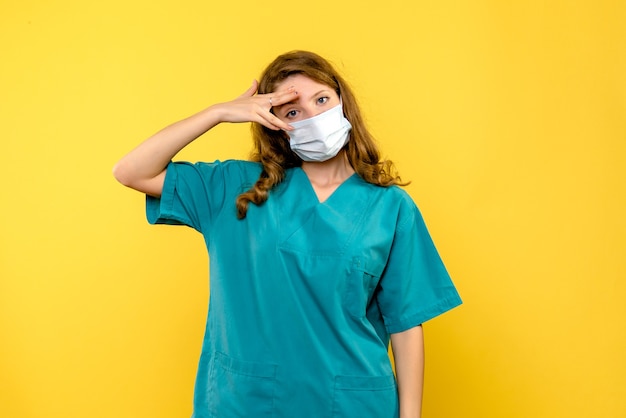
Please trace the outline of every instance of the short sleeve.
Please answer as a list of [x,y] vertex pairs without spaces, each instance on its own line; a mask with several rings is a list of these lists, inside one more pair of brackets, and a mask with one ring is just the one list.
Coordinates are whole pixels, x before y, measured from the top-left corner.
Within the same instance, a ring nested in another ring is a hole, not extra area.
[[395,333],[407,330],[439,315],[461,304],[461,299],[439,255],[418,209],[409,197],[401,209],[387,265],[381,278],[377,300],[388,333]]
[[182,162],[170,163],[167,167],[161,198],[147,196],[146,203],[146,214],[149,224],[187,225],[202,233],[206,233],[225,204],[226,186],[224,171],[224,164],[217,161],[213,163],[193,163]]

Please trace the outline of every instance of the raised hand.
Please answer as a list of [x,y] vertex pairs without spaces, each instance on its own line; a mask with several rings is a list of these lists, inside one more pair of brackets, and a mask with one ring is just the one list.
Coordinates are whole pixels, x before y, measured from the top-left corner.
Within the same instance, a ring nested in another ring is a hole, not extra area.
[[255,79],[252,84],[242,95],[231,101],[213,105],[214,110],[218,112],[220,122],[230,122],[234,123],[251,122],[257,122],[270,129],[275,130],[284,130],[288,131],[293,129],[290,125],[282,121],[273,114],[271,112],[272,107],[281,105],[289,102],[297,98],[298,94],[295,88],[291,87],[285,90],[273,92],[268,94],[256,94],[258,87],[258,83]]
[[276,117],[271,111],[273,106],[279,106],[296,99],[298,94],[293,87],[268,94],[256,94],[259,83],[255,80],[250,87],[239,97],[231,101],[213,105],[187,118],[166,127],[153,135],[130,152],[119,161],[114,168],[114,175],[118,181],[127,186],[153,196],[161,195],[167,164],[183,148],[219,123],[226,122],[240,123],[247,122],[257,122],[270,129],[289,131],[293,129],[290,125]]

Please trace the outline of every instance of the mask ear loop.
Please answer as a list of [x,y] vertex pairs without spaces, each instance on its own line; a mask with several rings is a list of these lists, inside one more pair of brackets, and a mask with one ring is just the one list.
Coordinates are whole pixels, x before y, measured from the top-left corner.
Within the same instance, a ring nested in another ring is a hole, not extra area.
[[345,120],[346,120],[350,127],[348,135],[348,138],[342,149],[347,149],[349,143],[352,138],[353,131],[353,127],[351,122],[348,119],[345,113],[345,110],[343,106],[343,101],[341,95],[339,95],[340,103],[342,111],[342,115]]

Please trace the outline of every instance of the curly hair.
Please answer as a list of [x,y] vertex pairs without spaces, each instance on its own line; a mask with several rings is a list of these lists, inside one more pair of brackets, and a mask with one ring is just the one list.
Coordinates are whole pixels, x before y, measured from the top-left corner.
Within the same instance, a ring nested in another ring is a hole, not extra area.
[[[334,89],[342,100],[345,117],[349,120],[352,126],[348,143],[344,147],[349,163],[357,174],[367,182],[380,186],[404,185],[393,164],[390,160],[381,160],[379,151],[372,136],[366,127],[355,97],[349,86],[329,62],[317,54],[306,51],[293,51],[277,57],[264,71],[259,82],[258,94],[272,93],[277,85],[292,75],[300,74]],[[263,168],[260,176],[252,188],[238,196],[236,202],[238,219],[246,218],[249,202],[260,205],[268,199],[270,190],[284,179],[286,169],[302,166],[302,161],[290,148],[288,135],[284,132],[271,130],[258,123],[252,123],[252,132],[254,147],[250,160],[262,163]]]

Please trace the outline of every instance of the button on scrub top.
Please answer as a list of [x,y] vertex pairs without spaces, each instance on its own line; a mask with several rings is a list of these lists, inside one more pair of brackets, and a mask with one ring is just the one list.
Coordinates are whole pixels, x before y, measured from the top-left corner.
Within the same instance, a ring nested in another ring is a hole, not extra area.
[[210,302],[205,336],[196,380],[193,417],[287,417],[395,418],[398,414],[397,388],[387,351],[390,335],[416,326],[460,304],[461,300],[435,248],[417,208],[406,192],[395,186],[385,188],[369,184],[355,174],[342,183],[326,201],[320,203],[302,168],[289,169],[283,182],[272,190],[268,200],[259,206],[250,203],[246,219],[236,218],[235,199],[255,183],[262,170],[257,162],[227,161],[211,163],[169,163],[161,199],[147,197],[147,216],[150,223],[188,225],[203,234],[210,258]]

